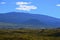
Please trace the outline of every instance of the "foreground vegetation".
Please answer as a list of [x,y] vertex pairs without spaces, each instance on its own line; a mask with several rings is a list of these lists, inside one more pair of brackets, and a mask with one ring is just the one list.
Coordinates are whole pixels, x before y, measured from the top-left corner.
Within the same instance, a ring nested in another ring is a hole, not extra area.
[[33,29],[0,29],[0,40],[60,40],[60,29],[39,29],[41,30]]

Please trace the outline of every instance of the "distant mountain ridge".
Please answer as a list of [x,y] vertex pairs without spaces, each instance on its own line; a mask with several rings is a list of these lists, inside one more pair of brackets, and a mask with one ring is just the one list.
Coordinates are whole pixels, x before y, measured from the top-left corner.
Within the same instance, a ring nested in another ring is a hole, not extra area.
[[33,14],[21,12],[10,12],[8,13],[4,13],[2,14],[1,12],[0,17],[0,22],[9,23],[21,24],[28,25],[38,26],[38,25],[42,26],[50,28],[49,27],[55,28],[56,27],[60,27],[60,19],[48,16],[39,14]]

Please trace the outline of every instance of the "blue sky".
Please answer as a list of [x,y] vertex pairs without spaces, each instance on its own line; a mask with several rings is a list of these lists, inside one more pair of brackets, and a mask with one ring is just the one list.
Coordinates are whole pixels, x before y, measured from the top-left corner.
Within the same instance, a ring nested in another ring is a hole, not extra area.
[[50,16],[58,18],[60,18],[60,1],[58,0],[0,0],[0,13],[13,12],[28,12],[34,14],[41,14]]

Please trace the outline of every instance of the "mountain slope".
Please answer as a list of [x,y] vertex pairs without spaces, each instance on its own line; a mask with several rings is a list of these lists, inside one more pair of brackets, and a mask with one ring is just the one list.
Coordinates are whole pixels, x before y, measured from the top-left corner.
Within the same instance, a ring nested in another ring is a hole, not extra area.
[[60,27],[60,19],[54,18],[49,16],[37,14],[32,14],[20,12],[8,12],[10,13],[6,13],[0,14],[0,22],[12,23],[19,24],[24,24],[28,25],[29,23],[29,25],[33,24],[34,26],[38,24],[43,26],[47,26],[49,28],[50,27],[54,27],[52,28],[56,27]]

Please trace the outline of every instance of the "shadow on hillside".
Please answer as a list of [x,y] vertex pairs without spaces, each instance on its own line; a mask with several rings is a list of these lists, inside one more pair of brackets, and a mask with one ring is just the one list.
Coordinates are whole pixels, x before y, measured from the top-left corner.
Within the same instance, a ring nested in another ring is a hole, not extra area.
[[47,36],[49,36],[60,37],[60,32],[56,33],[54,33]]

